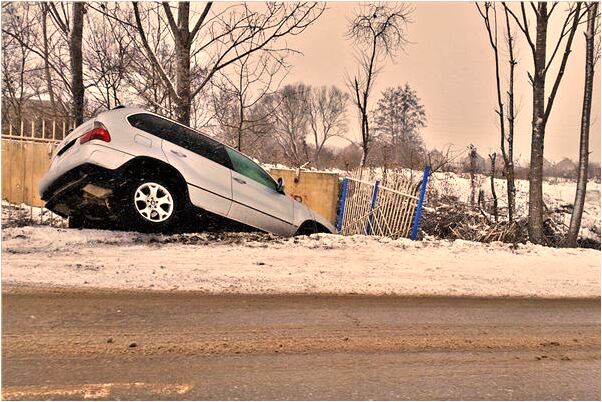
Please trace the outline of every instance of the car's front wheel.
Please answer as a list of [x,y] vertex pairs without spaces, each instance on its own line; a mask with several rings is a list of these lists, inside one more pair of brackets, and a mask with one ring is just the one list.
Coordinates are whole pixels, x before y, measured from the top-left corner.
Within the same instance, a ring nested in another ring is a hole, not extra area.
[[181,192],[177,192],[177,187],[173,184],[161,179],[143,179],[128,183],[124,192],[124,196],[122,199],[124,216],[127,226],[135,230],[146,232],[161,232],[171,230],[175,228],[182,212],[182,200],[179,199]]

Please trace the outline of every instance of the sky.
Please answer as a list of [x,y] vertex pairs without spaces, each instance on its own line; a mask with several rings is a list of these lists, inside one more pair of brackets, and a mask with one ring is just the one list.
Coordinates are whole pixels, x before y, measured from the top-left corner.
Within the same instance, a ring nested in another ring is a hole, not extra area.
[[[496,96],[494,60],[483,22],[473,2],[414,2],[412,21],[407,30],[408,38],[412,43],[393,60],[388,60],[377,80],[371,103],[375,105],[384,88],[409,83],[422,100],[427,112],[428,126],[421,132],[428,148],[440,148],[453,143],[455,149],[462,149],[473,143],[482,156],[499,149],[498,118],[494,111],[497,105]],[[284,83],[302,82],[312,85],[335,85],[345,89],[345,76],[355,71],[354,46],[345,36],[349,20],[358,8],[358,2],[328,2],[326,11],[319,20],[301,35],[288,39],[288,44],[303,53],[289,59],[293,67]],[[583,33],[584,25],[574,38],[573,49],[546,130],[544,156],[555,163],[565,157],[578,160],[579,136],[584,80],[585,39]],[[518,41],[515,92],[516,101],[519,107],[515,131],[515,156],[523,162],[528,161],[530,152],[532,93],[526,74],[533,69],[532,57],[521,32],[516,32]],[[591,161],[600,162],[600,62],[596,66],[590,136]],[[553,39],[560,30],[561,20],[568,3],[561,3],[555,11],[548,32],[550,54]],[[357,141],[361,138],[356,111],[350,106],[348,113],[350,125],[348,135]],[[557,70],[557,66],[549,72],[547,90],[551,88]],[[346,145],[344,141],[332,141],[331,146]],[[507,63],[504,52],[501,63]],[[499,2],[500,18],[503,14]],[[560,54],[554,63],[559,64]]]

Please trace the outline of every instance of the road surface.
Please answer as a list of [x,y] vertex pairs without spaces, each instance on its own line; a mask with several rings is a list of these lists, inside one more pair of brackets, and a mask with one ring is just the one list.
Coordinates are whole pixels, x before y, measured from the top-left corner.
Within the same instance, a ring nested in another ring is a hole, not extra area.
[[325,296],[211,296],[192,293],[169,293],[27,290],[5,289],[2,298],[2,398],[7,399],[430,399],[600,399],[600,300],[583,299],[555,300]]

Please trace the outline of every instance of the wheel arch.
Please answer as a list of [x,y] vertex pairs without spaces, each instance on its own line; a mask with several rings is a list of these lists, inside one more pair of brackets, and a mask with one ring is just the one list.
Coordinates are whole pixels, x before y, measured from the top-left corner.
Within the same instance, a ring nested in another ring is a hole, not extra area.
[[169,164],[156,158],[144,156],[138,156],[125,163],[120,169],[120,174],[123,179],[127,179],[133,175],[140,175],[140,177],[158,177],[167,179],[177,186],[178,189],[182,191],[185,203],[190,204],[190,198],[187,183],[183,176],[176,168]]
[[299,227],[295,233],[295,236],[302,235],[307,235],[317,233],[332,233],[329,229],[322,224],[315,220],[309,219],[303,222]]

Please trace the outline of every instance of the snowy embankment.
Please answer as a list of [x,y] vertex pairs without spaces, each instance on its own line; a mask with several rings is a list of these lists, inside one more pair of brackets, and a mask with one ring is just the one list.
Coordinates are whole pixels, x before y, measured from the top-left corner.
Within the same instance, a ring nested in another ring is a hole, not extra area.
[[285,239],[265,234],[186,234],[167,236],[93,230],[75,230],[46,227],[5,228],[2,233],[2,281],[5,291],[15,286],[36,286],[89,288],[198,291],[212,293],[281,294],[327,294],[487,296],[544,297],[600,297],[600,251],[588,249],[555,249],[532,245],[485,244],[460,241],[427,240],[420,242],[361,236],[314,235],[310,237]]

